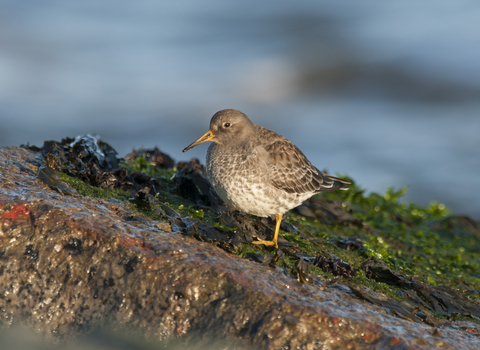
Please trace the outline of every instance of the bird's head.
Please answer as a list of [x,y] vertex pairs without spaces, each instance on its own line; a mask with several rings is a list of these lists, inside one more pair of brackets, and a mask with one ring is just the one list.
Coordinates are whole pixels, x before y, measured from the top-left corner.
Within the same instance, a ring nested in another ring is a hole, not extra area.
[[236,145],[241,144],[251,137],[254,130],[254,125],[246,115],[239,111],[234,109],[226,109],[218,112],[213,116],[210,122],[210,128],[208,132],[188,146],[182,151],[184,152],[204,142],[211,141],[220,144],[227,144]]

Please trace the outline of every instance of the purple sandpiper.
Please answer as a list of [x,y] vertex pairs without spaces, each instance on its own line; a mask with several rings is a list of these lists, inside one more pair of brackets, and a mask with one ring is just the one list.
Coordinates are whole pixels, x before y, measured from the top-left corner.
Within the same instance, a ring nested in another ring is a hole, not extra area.
[[277,240],[283,215],[289,210],[298,206],[304,201],[319,192],[338,190],[347,190],[350,183],[342,179],[323,173],[316,168],[292,142],[276,133],[261,126],[256,125],[243,113],[234,109],[226,109],[218,112],[210,119],[210,130],[183,150],[184,152],[204,142],[213,141],[207,150],[206,165],[208,177],[218,195],[224,200],[227,205],[240,211],[262,217],[276,216],[276,225],[273,241],[268,241],[259,239],[251,243],[257,244],[272,245],[278,248]]

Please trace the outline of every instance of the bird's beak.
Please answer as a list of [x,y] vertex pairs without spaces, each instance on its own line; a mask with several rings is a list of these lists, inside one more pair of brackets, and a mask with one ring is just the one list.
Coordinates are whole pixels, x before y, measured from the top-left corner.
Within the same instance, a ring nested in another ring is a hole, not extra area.
[[205,142],[210,141],[216,136],[209,130],[209,131],[191,144],[185,148],[182,152],[185,152],[194,147]]

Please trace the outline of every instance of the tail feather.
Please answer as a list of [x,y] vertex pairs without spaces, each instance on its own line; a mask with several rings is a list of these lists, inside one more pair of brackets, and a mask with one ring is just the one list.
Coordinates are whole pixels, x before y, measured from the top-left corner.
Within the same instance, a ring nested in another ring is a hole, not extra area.
[[324,173],[323,175],[324,175],[326,179],[325,183],[328,183],[329,187],[323,187],[322,185],[321,192],[326,192],[338,190],[348,190],[350,182],[347,181]]

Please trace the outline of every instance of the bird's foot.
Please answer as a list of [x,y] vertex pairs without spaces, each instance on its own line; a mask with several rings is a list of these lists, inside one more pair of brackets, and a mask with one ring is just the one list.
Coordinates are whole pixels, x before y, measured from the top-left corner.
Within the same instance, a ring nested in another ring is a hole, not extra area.
[[257,236],[257,241],[253,241],[250,243],[255,244],[261,245],[262,244],[268,246],[276,246],[274,247],[278,249],[278,246],[276,241],[268,241],[260,239]]

